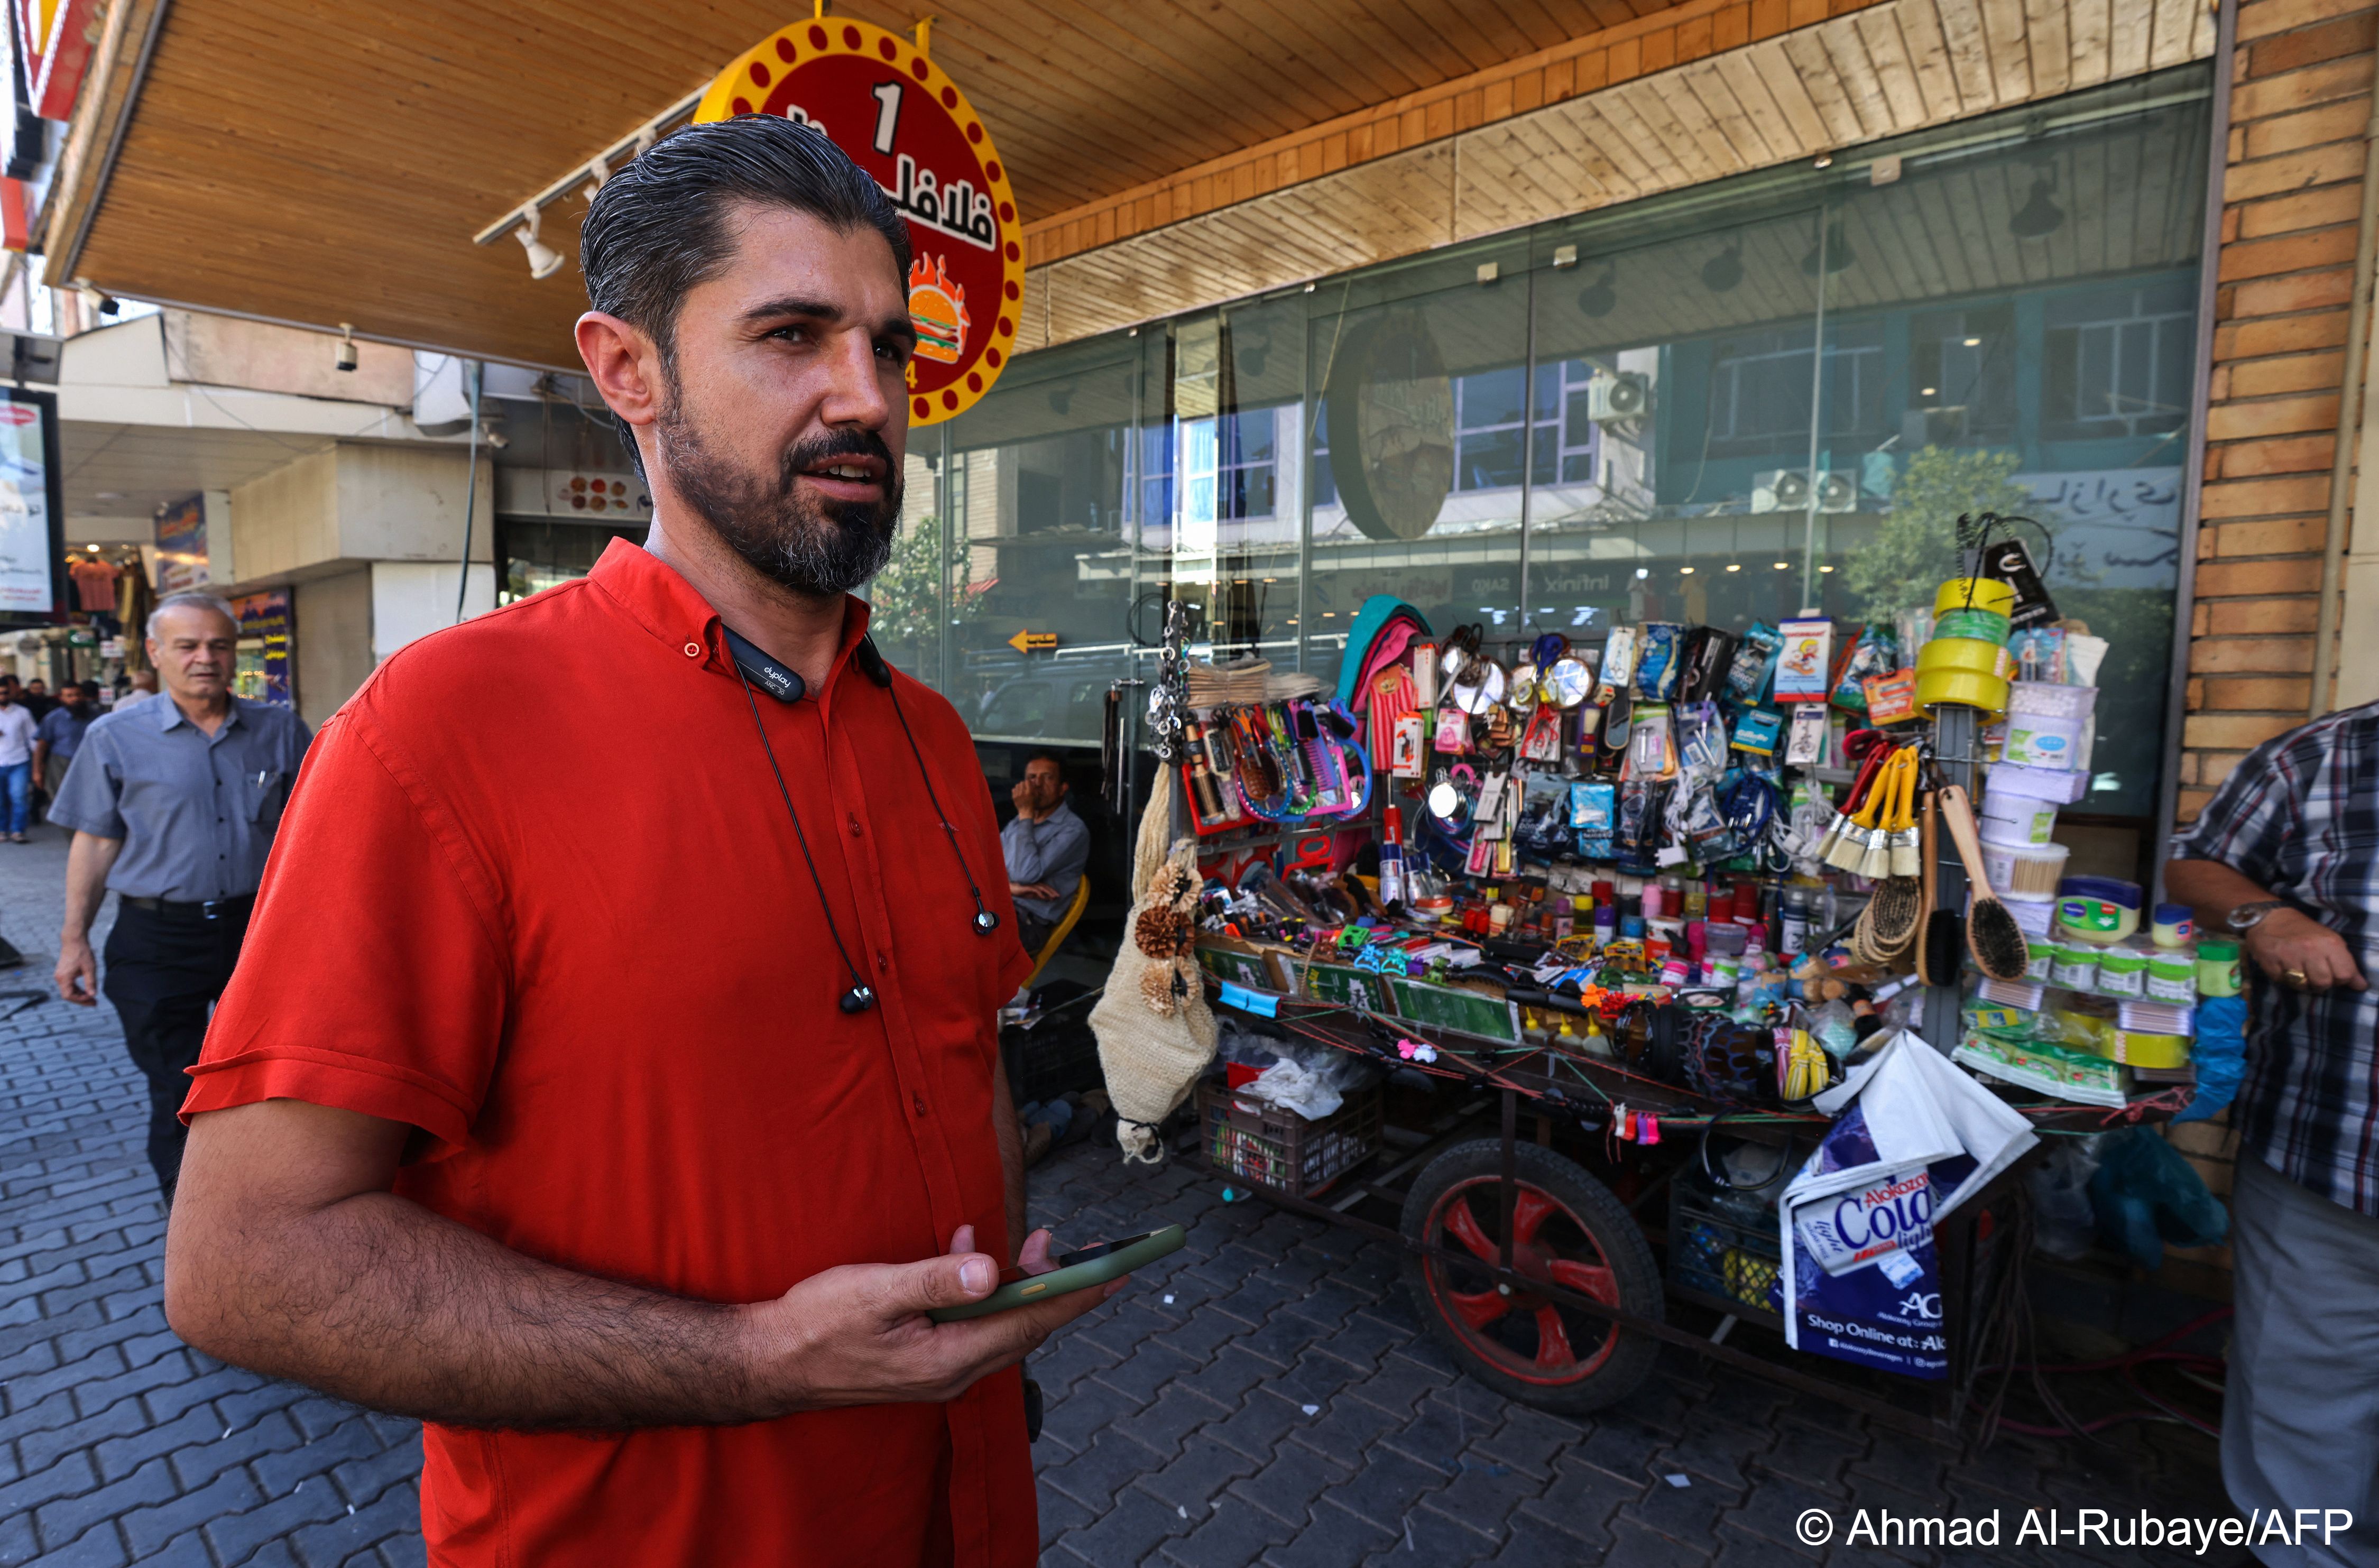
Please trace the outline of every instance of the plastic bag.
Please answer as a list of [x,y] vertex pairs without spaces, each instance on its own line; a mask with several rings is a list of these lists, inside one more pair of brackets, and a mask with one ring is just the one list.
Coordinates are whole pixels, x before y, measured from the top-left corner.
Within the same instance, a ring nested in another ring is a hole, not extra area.
[[2100,1164],[2087,1185],[2100,1235],[2108,1246],[2127,1253],[2141,1269],[2152,1271],[2162,1265],[2165,1246],[2197,1248],[2219,1246],[2227,1236],[2228,1214],[2184,1157],[2154,1130],[2134,1126],[2105,1136],[2100,1141]]
[[2206,1119],[2225,1110],[2234,1099],[2243,1077],[2245,1006],[2242,996],[2200,997],[2195,1009],[2195,1034],[2191,1055],[2196,1079],[2195,1093],[2191,1104],[2173,1118],[2177,1123]]
[[2061,1140],[2041,1164],[2029,1173],[2028,1183],[2035,1208],[2035,1246],[2048,1256],[2068,1260],[2083,1257],[2093,1244],[2097,1226],[2088,1185],[2097,1167],[2096,1138]]

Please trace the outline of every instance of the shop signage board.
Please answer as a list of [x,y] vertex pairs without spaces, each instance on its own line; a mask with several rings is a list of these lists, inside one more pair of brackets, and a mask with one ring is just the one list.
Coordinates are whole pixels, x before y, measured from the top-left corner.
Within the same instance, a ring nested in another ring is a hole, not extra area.
[[162,508],[155,517],[154,534],[158,553],[156,591],[162,596],[198,589],[210,583],[206,519],[202,496],[195,495]]
[[812,126],[833,139],[877,181],[906,218],[913,259],[908,281],[909,308],[920,339],[908,372],[911,425],[932,425],[965,410],[989,390],[1012,355],[1024,279],[1022,231],[1007,173],[985,127],[960,90],[909,39],[856,19],[823,16],[781,29],[731,63],[713,80],[694,117],[698,124],[751,114],[779,115]]
[[0,388],[0,614],[47,617],[60,612],[66,602],[62,484],[55,395],[19,388]]
[[287,706],[295,700],[290,678],[293,618],[289,590],[280,589],[245,596],[232,601],[240,626],[235,690],[237,696]]
[[1059,636],[1054,633],[1039,633],[1020,630],[1007,641],[1019,652],[1027,654],[1037,651],[1052,651],[1058,645]]

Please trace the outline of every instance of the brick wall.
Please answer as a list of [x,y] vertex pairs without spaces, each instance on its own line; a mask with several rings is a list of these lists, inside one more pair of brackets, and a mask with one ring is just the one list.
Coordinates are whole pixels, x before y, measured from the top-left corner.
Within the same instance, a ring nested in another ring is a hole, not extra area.
[[2304,721],[2339,403],[2379,11],[2363,0],[2252,0],[2240,6],[2223,220],[2207,454],[2179,811],[2189,821],[2248,748]]

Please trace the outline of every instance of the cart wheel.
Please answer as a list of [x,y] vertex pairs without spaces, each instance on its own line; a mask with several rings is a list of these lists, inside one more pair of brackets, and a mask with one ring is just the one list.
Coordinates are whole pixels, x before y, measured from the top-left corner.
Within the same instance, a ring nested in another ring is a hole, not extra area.
[[[1472,1376],[1509,1397],[1552,1411],[1575,1415],[1604,1407],[1632,1393],[1654,1368],[1658,1343],[1520,1286],[1504,1293],[1491,1273],[1437,1250],[1450,1245],[1493,1264],[1499,1252],[1501,1142],[1491,1139],[1456,1145],[1426,1166],[1405,1201],[1400,1230],[1408,1243],[1429,1250],[1405,1256],[1406,1282],[1422,1319]],[[1512,1267],[1524,1276],[1564,1287],[1648,1319],[1664,1316],[1664,1297],[1655,1260],[1638,1225],[1609,1189],[1572,1161],[1532,1143],[1516,1146]]]

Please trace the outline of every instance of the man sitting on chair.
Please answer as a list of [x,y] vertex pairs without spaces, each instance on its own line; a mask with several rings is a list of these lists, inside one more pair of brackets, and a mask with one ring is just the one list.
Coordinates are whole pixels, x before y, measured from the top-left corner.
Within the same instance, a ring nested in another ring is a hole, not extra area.
[[1016,815],[1003,827],[1001,838],[1020,938],[1027,954],[1036,958],[1069,909],[1086,868],[1090,850],[1087,826],[1070,807],[1061,762],[1053,754],[1043,753],[1029,757],[1024,777],[1011,790]]

